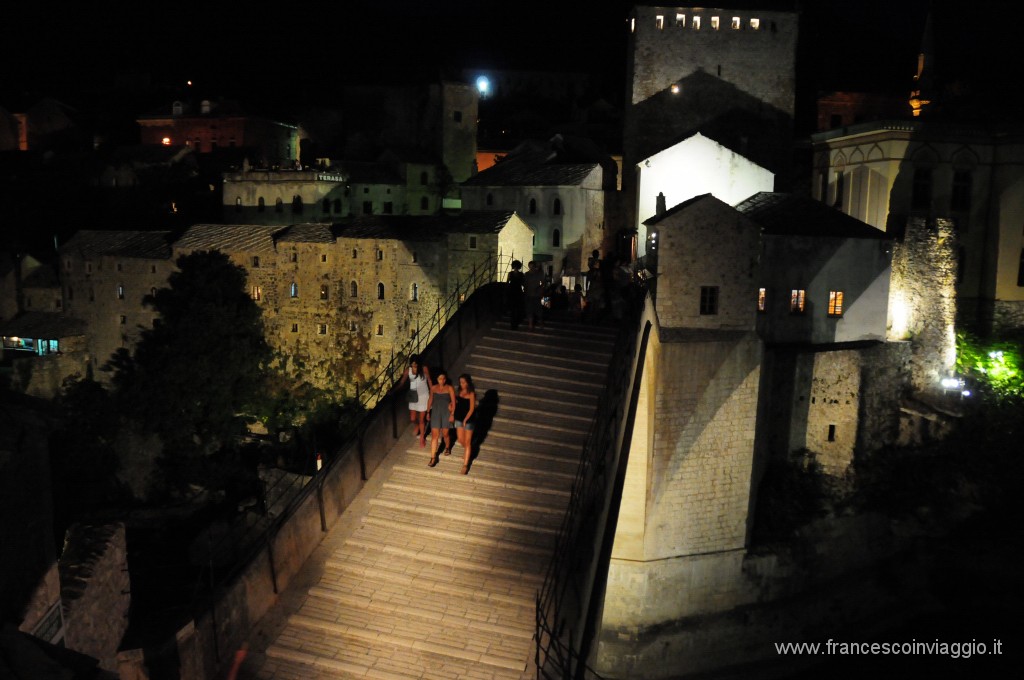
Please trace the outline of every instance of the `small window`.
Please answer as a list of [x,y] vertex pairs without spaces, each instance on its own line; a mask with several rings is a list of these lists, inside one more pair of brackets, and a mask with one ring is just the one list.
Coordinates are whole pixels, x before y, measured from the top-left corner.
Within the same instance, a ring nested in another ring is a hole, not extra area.
[[805,289],[792,289],[791,294],[790,312],[793,314],[801,314],[805,312]]
[[348,328],[350,332],[356,332],[358,329],[357,323],[354,321],[349,321]]
[[384,255],[383,250],[377,248],[376,253],[376,260],[379,261],[383,261],[384,257]]
[[262,291],[260,286],[254,285],[251,289],[251,298],[255,301],[260,301],[262,297]]
[[719,30],[720,26],[720,17],[716,16],[712,16],[710,20],[710,25],[712,30]]
[[123,263],[119,262],[117,263],[116,264],[116,271],[121,272],[123,271]]
[[328,258],[326,254],[321,254],[320,258],[320,262],[323,263],[327,263]]
[[694,30],[700,30],[701,24],[701,16],[694,16],[691,21],[691,28]]
[[291,326],[291,332],[293,333],[297,333],[298,331],[298,323],[292,323]]
[[127,321],[127,319],[126,315],[119,315],[119,324],[122,325],[126,325]]
[[836,438],[836,424],[829,424],[828,429],[828,436],[827,438],[829,442],[834,442]]
[[453,112],[453,118],[454,122],[459,123],[463,122],[462,121],[462,112],[457,110]]
[[236,197],[235,202],[235,211],[238,213],[242,212],[242,200],[240,197]]
[[685,27],[685,14],[681,13],[677,13],[675,16],[675,25],[678,27]]
[[417,263],[418,261],[418,255],[416,251],[412,251],[411,255],[411,259],[412,263]]
[[751,30],[759,30],[760,26],[760,22],[759,18],[751,18],[749,21],[749,26]]
[[475,236],[470,236],[469,239],[469,249],[477,249],[477,237]]
[[259,213],[263,213],[265,210],[265,200],[262,196],[258,198],[258,204],[257,209]]
[[383,283],[378,283],[377,288],[377,300],[385,300],[385,287]]
[[843,312],[843,291],[829,291],[828,316],[837,317],[842,316]]
[[295,263],[297,263],[298,259],[298,255],[297,252],[292,252],[290,256],[290,262]]
[[74,294],[73,287],[69,285],[67,288],[67,297],[70,301],[74,298]]
[[700,315],[718,315],[719,286],[701,286]]
[[297,214],[303,214],[303,202],[301,196],[294,194],[292,202],[292,213]]
[[378,324],[376,327],[376,335],[379,336],[383,336],[384,334],[384,328],[383,324]]
[[420,210],[429,210],[429,198],[425,196],[420,198]]
[[329,300],[329,288],[328,284],[321,284],[320,289],[320,300]]
[[297,282],[292,282],[290,285],[290,298],[298,298],[298,286]]
[[155,265],[151,265],[151,273],[155,274],[156,272],[156,267]]
[[125,288],[123,284],[119,284],[117,287],[117,297],[120,301],[125,299]]
[[364,187],[363,192],[364,194],[368,194],[369,192],[369,187]]
[[283,201],[281,198],[277,198],[275,202],[275,211],[279,213],[283,213]]
[[536,214],[537,209],[537,205],[536,200],[531,198],[529,202],[528,210],[529,214],[533,215]]
[[151,287],[150,291],[150,295],[151,297],[155,297],[157,290],[155,287]]
[[251,262],[252,260],[252,267],[255,268],[259,268],[260,266],[260,260],[259,256],[253,256]]
[[357,282],[353,281],[350,284],[350,297],[358,297],[358,286]]
[[552,247],[557,248],[561,247],[561,239],[560,230],[556,228],[552,232]]
[[766,288],[759,288],[758,294],[757,309],[758,312],[766,312]]
[[731,20],[731,29],[737,30],[741,28],[741,21],[740,17],[734,16]]
[[485,203],[487,207],[493,206],[494,200],[493,195],[492,193],[488,193],[485,199]]
[[358,250],[355,248],[353,248],[352,251],[352,259],[357,259],[358,255]]
[[657,30],[663,30],[664,26],[664,15],[656,15],[655,20]]
[[552,212],[554,216],[558,216],[562,214],[562,207],[561,202],[559,198],[555,198],[553,204]]
[[415,302],[419,300],[419,288],[418,283],[412,283],[410,290],[410,300]]
[[327,333],[327,324],[323,323],[319,323],[321,324],[318,324],[318,334],[321,335],[326,335]]

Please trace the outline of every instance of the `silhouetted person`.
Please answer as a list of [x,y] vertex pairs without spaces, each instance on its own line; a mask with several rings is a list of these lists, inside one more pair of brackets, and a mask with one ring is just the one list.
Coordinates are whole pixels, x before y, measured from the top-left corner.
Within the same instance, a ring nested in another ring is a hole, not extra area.
[[517,330],[525,315],[525,305],[524,292],[526,283],[524,274],[522,272],[522,263],[518,260],[514,260],[511,265],[512,271],[510,271],[507,277],[508,284],[507,289],[507,297],[510,313],[510,326],[512,330]]

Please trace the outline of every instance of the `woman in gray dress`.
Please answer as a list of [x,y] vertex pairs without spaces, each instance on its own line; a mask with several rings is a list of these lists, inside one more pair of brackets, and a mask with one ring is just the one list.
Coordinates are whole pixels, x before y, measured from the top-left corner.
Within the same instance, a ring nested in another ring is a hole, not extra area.
[[442,370],[437,375],[437,383],[431,386],[428,407],[430,414],[431,438],[431,458],[428,464],[429,467],[434,467],[438,461],[438,437],[443,437],[445,455],[451,454],[450,430],[454,425],[455,392],[453,386],[449,383],[447,373]]

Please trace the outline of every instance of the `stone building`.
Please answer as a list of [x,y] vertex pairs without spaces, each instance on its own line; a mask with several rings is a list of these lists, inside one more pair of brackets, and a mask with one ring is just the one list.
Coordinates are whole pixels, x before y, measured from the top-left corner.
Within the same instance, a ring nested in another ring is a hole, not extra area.
[[570,273],[586,271],[587,256],[595,249],[603,250],[606,237],[606,198],[615,186],[615,165],[610,157],[603,157],[593,149],[586,152],[575,149],[563,137],[556,137],[552,142],[525,144],[510,153],[498,163],[463,183],[461,188],[463,205],[470,210],[515,210],[535,230],[534,256],[554,277],[564,270]]
[[912,121],[878,121],[813,134],[815,165],[814,197],[876,227],[902,237],[909,219],[918,218],[934,224],[939,218],[950,221],[956,241],[955,286],[960,322],[981,329],[1024,326],[1024,239],[1020,226],[1024,221],[1024,146],[1019,127],[993,129],[921,119]]
[[156,312],[144,304],[144,299],[165,285],[173,267],[170,231],[104,231],[84,230],[75,234],[59,251],[60,278],[62,283],[63,308],[66,315],[84,322],[86,327],[86,349],[89,365],[96,379],[103,378],[100,371],[118,349],[133,349],[143,329],[152,327]]
[[[798,30],[798,15],[792,12],[737,10],[671,6],[667,7],[635,6],[628,21],[627,104],[624,125],[624,168],[634,168],[639,162],[698,132],[775,174],[781,188],[786,188],[790,174],[792,129],[795,101],[795,54]],[[624,191],[635,191],[634,178],[627,173],[623,178]]]

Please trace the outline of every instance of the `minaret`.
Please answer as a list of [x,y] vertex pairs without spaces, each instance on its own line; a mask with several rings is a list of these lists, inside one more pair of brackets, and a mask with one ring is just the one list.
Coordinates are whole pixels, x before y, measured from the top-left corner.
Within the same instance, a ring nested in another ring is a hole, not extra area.
[[932,103],[930,97],[934,90],[934,61],[932,15],[930,10],[926,20],[921,46],[917,61],[917,71],[913,78],[914,82],[914,88],[910,94],[909,103],[914,117],[919,117],[924,109]]

